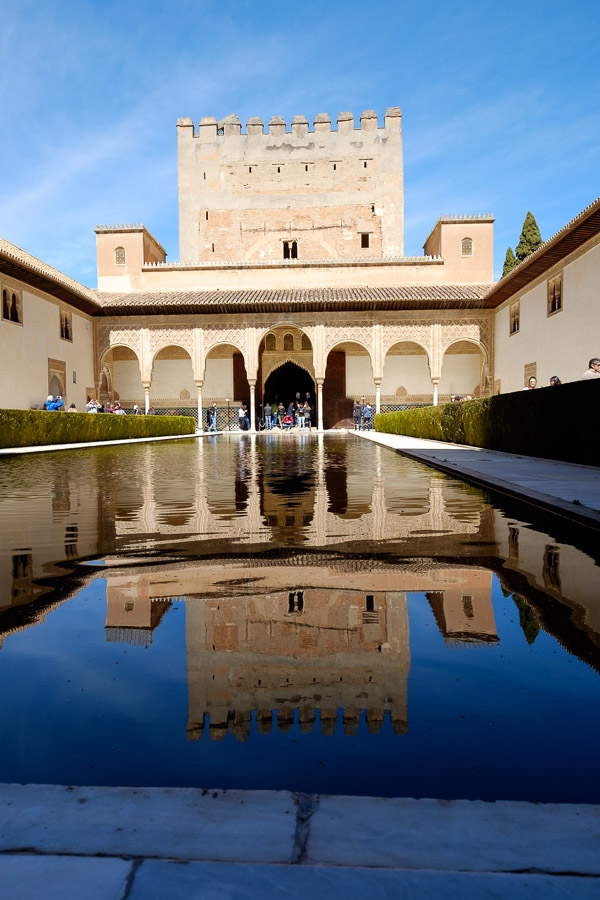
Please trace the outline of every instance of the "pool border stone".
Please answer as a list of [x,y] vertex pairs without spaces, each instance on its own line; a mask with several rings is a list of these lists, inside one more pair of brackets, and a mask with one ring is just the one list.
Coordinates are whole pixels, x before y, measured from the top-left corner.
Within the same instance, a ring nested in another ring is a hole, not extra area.
[[537,896],[600,896],[600,805],[565,804],[305,795],[288,792],[204,790],[197,788],[135,788],[0,784],[0,878],[3,900],[89,897],[94,899],[217,897],[225,882],[230,888],[222,897],[273,896],[277,884],[285,897],[300,897],[309,889],[314,898],[330,896],[333,889],[358,897],[370,884],[375,897],[415,896],[414,891],[430,896]]

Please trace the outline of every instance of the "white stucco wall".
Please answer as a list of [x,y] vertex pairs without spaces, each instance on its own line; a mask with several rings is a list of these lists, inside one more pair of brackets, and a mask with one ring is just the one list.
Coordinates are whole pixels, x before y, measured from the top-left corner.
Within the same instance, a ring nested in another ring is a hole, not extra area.
[[197,391],[193,376],[193,369],[191,359],[182,359],[166,360],[155,359],[152,372],[152,380],[150,388],[150,400],[179,400],[181,392],[185,390],[189,393],[189,400],[182,400],[183,403],[196,402]]
[[142,405],[144,401],[144,391],[141,379],[140,367],[138,361],[133,360],[118,360],[113,363],[113,388],[118,394],[121,401],[129,401]]
[[362,395],[373,396],[375,393],[375,385],[372,372],[370,357],[366,356],[352,356],[346,355],[346,396],[355,396]]
[[[0,279],[0,288],[21,290],[23,305],[22,326],[0,318],[0,358],[5,376],[0,382],[0,406],[4,408],[29,408],[35,404],[42,405],[49,392],[48,365],[49,357],[66,363],[66,382],[63,397],[67,406],[74,401],[79,409],[83,409],[86,401],[86,387],[93,387],[93,327],[91,318],[68,305],[40,292],[33,293],[27,286],[14,279]],[[60,339],[60,308],[72,313],[73,342]],[[72,383],[74,371],[77,383]]]
[[[582,255],[563,266],[559,265],[548,272],[547,276],[528,290],[516,295],[498,309],[495,322],[495,380],[501,379],[501,393],[523,389],[525,364],[536,362],[538,386],[548,385],[551,375],[558,375],[563,382],[578,380],[586,369],[589,359],[600,354],[600,243],[597,237]],[[563,270],[563,310],[551,316],[547,316],[547,281]],[[517,334],[509,335],[509,309],[516,299],[520,299],[520,329]]]
[[453,354],[444,356],[440,383],[438,389],[440,394],[473,394],[480,384],[481,358],[479,354]]
[[208,358],[205,365],[205,369],[203,389],[203,397],[209,399],[224,399],[228,397],[232,400],[242,398],[234,398],[233,393],[233,360],[230,358]]

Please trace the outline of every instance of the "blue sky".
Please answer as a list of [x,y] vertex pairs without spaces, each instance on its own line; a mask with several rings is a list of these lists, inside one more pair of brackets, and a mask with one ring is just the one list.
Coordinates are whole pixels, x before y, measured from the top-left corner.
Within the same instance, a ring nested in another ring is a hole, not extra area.
[[600,194],[600,3],[592,2],[440,2],[331,0],[327,3],[229,0],[143,0],[0,0],[0,235],[87,285],[96,287],[94,225],[142,221],[166,248],[171,260],[178,260],[176,157],[176,118],[237,113],[243,123],[252,115],[282,115],[288,123],[300,112],[312,122],[318,112],[328,112],[334,120],[342,110],[375,109],[380,118],[388,105],[402,108],[405,162],[405,253],[420,255],[425,238],[441,213],[493,213],[495,217],[495,271],[499,276],[508,244],[515,247],[527,209],[535,214],[545,240]]

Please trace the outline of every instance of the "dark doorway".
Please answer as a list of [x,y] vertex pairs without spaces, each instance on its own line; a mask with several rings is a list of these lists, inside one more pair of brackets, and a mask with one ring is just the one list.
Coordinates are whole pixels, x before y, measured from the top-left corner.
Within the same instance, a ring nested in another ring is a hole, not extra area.
[[299,392],[302,400],[306,400],[306,393],[310,393],[310,402],[314,416],[316,400],[314,381],[306,370],[291,362],[286,362],[270,374],[266,381],[263,399],[270,403],[274,401],[281,402],[287,407],[290,402],[296,399],[296,393]]

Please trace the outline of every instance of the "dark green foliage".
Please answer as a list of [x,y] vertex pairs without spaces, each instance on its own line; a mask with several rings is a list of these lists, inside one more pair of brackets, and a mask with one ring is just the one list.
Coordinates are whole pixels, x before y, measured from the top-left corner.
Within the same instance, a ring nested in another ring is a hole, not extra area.
[[540,625],[537,619],[534,611],[521,596],[513,593],[513,599],[518,609],[520,625],[528,644],[533,644],[540,630]]
[[514,253],[511,247],[508,247],[502,272],[502,277],[504,277],[511,271],[516,267],[517,263]]
[[594,466],[598,465],[597,444],[589,438],[595,431],[596,412],[600,404],[600,382],[591,379],[530,391],[520,391],[472,401],[380,414],[375,417],[376,431],[475,446],[518,454],[567,461]]
[[5,448],[102,441],[173,435],[195,434],[195,422],[192,417],[176,416],[119,416],[111,414],[99,414],[35,411],[15,409],[0,409],[0,447]]
[[520,263],[541,246],[543,242],[535,218],[529,210],[524,221],[519,242],[516,248],[516,258]]

